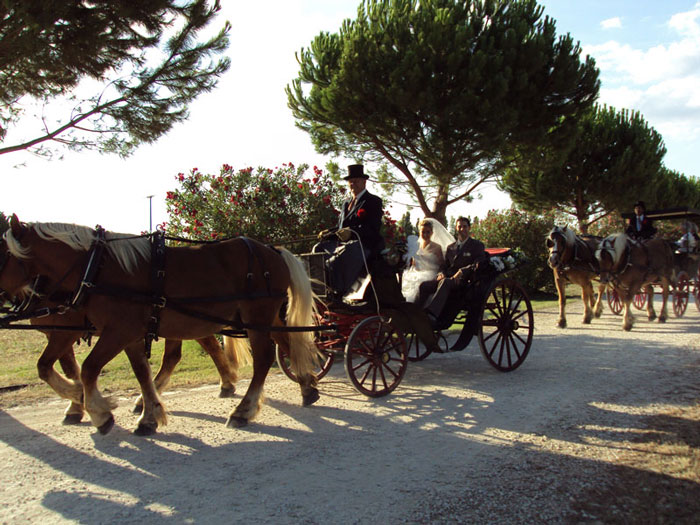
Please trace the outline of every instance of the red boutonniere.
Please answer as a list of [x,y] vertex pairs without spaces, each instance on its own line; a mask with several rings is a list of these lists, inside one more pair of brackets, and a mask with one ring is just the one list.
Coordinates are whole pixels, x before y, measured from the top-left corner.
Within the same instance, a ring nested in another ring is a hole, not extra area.
[[366,214],[367,213],[365,209],[363,208],[359,208],[361,209],[358,209],[356,214],[359,219],[362,219]]

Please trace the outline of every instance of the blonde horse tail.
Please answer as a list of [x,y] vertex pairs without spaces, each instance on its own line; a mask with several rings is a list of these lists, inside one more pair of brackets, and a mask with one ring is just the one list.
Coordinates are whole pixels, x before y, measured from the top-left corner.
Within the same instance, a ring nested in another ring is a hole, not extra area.
[[[311,286],[311,282],[301,261],[285,248],[278,248],[289,270],[290,276],[290,286],[288,290],[288,299],[286,315],[286,326],[311,326],[316,324],[316,298]],[[290,361],[291,369],[299,379],[312,374],[319,361],[318,350],[316,346],[313,332],[308,331],[288,332],[289,342]]]
[[250,343],[247,337],[237,337],[223,336],[223,348],[225,356],[237,372],[242,367],[249,366],[252,362],[252,356]]

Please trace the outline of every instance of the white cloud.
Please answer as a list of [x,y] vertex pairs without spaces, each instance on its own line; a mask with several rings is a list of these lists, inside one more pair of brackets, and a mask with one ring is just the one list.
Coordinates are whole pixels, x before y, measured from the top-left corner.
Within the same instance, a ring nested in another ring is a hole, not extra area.
[[614,17],[602,21],[600,24],[603,29],[613,29],[622,28],[622,21],[620,17]]

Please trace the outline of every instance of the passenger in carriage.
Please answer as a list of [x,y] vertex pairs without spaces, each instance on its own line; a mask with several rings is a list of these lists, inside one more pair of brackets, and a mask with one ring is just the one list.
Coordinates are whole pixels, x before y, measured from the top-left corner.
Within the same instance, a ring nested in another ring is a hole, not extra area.
[[316,253],[326,252],[329,256],[326,262],[331,288],[339,298],[346,294],[365,268],[365,263],[380,254],[385,246],[380,230],[383,213],[383,204],[381,199],[367,191],[366,186],[369,176],[364,173],[363,164],[348,165],[348,175],[343,179],[348,181],[351,198],[344,202],[337,227],[319,233],[321,241],[312,249]]
[[482,260],[487,257],[483,243],[469,236],[471,225],[469,219],[464,217],[459,217],[456,222],[457,241],[447,247],[443,267],[434,280],[426,281],[419,286],[419,293],[417,302],[434,320],[439,319],[443,309],[452,291],[458,288],[469,277],[471,272],[469,266]]
[[638,201],[634,206],[634,210],[635,216],[630,219],[625,233],[634,240],[643,240],[652,238],[656,234],[657,230],[653,225],[653,221],[646,216],[646,209],[644,201]]
[[419,286],[422,282],[433,280],[444,266],[446,248],[455,241],[454,237],[449,233],[439,221],[431,218],[424,218],[419,225],[420,239],[412,242],[415,236],[409,236],[409,254],[411,258],[409,268],[402,274],[402,293],[407,302],[415,302],[418,295]]
[[696,251],[697,243],[697,226],[693,223],[689,221],[684,221],[681,225],[681,231],[682,235],[676,243],[678,253],[691,253]]

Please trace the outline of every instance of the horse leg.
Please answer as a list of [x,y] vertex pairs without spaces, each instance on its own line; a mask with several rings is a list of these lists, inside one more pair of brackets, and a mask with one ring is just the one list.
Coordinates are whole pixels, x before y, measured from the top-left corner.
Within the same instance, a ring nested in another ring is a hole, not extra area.
[[605,284],[600,283],[598,287],[598,292],[594,308],[594,315],[596,318],[600,318],[602,314],[603,305],[602,300],[603,296],[606,286]]
[[559,315],[557,326],[560,328],[565,328],[567,325],[565,313],[566,297],[566,282],[564,278],[560,276],[558,272],[554,269],[554,279],[556,288],[558,293]]
[[626,292],[621,292],[620,296],[624,304],[623,330],[627,331],[631,331],[633,325],[634,317],[631,311],[631,296]]
[[582,291],[581,293],[582,301],[584,309],[582,323],[585,324],[590,324],[593,316],[592,309],[593,290],[592,286],[589,281],[585,281],[581,286]]
[[241,402],[230,415],[226,425],[230,428],[235,428],[244,426],[257,415],[263,402],[263,389],[264,383],[270,368],[274,360],[274,350],[272,341],[268,333],[249,330],[248,335],[252,351],[253,359],[253,376],[247,391]]
[[[309,406],[316,402],[320,397],[317,387],[318,381],[313,371],[308,369],[308,366],[299,363],[299,356],[292,353],[291,343],[295,344],[295,351],[306,342],[302,341],[296,340],[289,333],[271,333],[273,339],[283,350],[286,354],[290,356],[290,365],[299,382],[301,390],[303,406]],[[313,351],[316,355],[318,351],[314,343]]]
[[84,399],[84,408],[88,413],[93,424],[101,434],[106,434],[112,429],[114,422],[112,411],[117,405],[115,401],[109,397],[102,396],[97,387],[97,379],[104,366],[116,356],[126,345],[138,340],[138,336],[130,336],[126,331],[114,329],[105,329],[99,339],[84,361],[81,372],[81,381],[83,385]]
[[[654,293],[653,288],[650,284],[643,288],[647,295],[647,309],[648,319],[650,322],[656,320],[656,314],[654,309],[653,302]],[[663,323],[664,321],[659,320]]]
[[662,308],[658,320],[659,323],[665,323],[667,319],[667,302],[669,295],[670,286],[670,282],[666,279],[662,279]]
[[237,374],[239,365],[237,355],[232,352],[226,354],[218,340],[214,335],[202,338],[196,340],[204,350],[208,353],[215,365],[220,376],[220,387],[219,398],[230,398],[235,396],[235,384],[238,378]]
[[151,371],[149,362],[146,357],[143,342],[139,341],[126,347],[125,351],[129,360],[142,392],[141,397],[143,401],[143,411],[141,416],[138,421],[138,425],[134,433],[140,436],[146,436],[154,434],[160,424],[167,425],[167,417],[165,409],[158,395],[158,392],[152,379]]
[[[182,351],[182,342],[178,340],[172,340],[166,339],[164,343],[164,352],[162,358],[160,367],[155,377],[154,382],[158,393],[162,392],[169,382],[174,369],[181,359]],[[140,414],[143,410],[143,398],[140,394],[135,403],[133,409],[133,414]]]
[[[76,359],[71,345],[70,350],[59,358],[59,362],[66,377],[74,382],[79,391],[82,399],[82,386],[80,383],[80,367]],[[64,413],[65,414],[63,422],[64,425],[74,425],[80,423],[84,412],[82,404],[71,400]]]
[[[61,397],[71,402],[65,413],[63,424],[76,424],[80,422],[83,413],[82,400],[83,389],[79,377],[80,368],[75,358],[72,345],[76,338],[75,334],[56,332],[50,332],[47,336],[48,342],[37,363],[38,376],[44,381]],[[61,365],[68,378],[64,377],[53,368],[57,359],[61,361]]]

